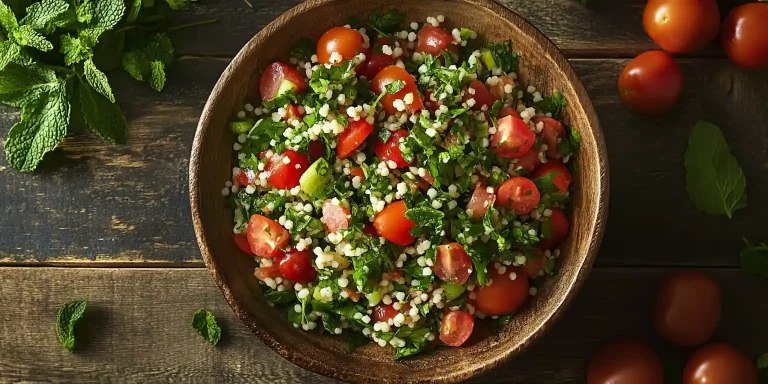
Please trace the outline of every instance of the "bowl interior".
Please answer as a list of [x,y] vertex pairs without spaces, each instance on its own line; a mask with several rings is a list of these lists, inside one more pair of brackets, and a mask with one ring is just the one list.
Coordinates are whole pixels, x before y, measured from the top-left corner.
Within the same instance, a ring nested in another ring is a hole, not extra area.
[[[567,62],[551,42],[520,17],[495,3],[483,0],[429,0],[399,1],[383,7],[381,2],[365,2],[354,0],[320,0],[305,2],[283,15],[264,29],[247,44],[222,75],[204,110],[195,140],[190,167],[192,210],[200,247],[205,261],[234,311],[264,342],[297,365],[330,376],[351,381],[368,382],[453,381],[466,378],[498,364],[520,351],[551,325],[564,306],[574,295],[588,272],[601,239],[607,199],[607,163],[604,144],[595,113],[583,87]],[[220,192],[234,165],[232,147],[234,139],[226,124],[234,112],[242,108],[243,99],[257,87],[258,72],[277,59],[286,60],[293,43],[300,37],[315,39],[330,26],[344,24],[349,17],[367,18],[372,10],[390,7],[405,11],[409,22],[440,14],[445,15],[448,27],[465,26],[477,31],[480,37],[492,41],[512,40],[514,49],[522,54],[518,75],[526,84],[533,85],[547,96],[555,90],[561,91],[568,101],[564,120],[580,131],[583,140],[575,182],[571,236],[563,247],[558,277],[550,280],[500,334],[461,348],[441,348],[415,358],[392,363],[392,350],[369,345],[351,354],[346,353],[344,338],[324,336],[295,329],[278,310],[268,306],[253,276],[255,262],[238,250],[232,239],[232,215],[229,204]]]

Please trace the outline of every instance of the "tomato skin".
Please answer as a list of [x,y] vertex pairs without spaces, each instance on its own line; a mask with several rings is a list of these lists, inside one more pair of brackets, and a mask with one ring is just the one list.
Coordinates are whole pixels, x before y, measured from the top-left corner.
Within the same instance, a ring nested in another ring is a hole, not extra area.
[[[310,165],[308,156],[300,154],[292,150],[286,150],[283,154],[273,156],[267,165],[267,168],[270,175],[267,180],[274,187],[280,189],[291,189],[299,185],[300,178],[304,172]],[[286,157],[292,160],[287,164],[282,161]]]
[[553,184],[557,187],[560,193],[566,192],[572,180],[572,176],[564,164],[557,160],[551,160],[540,166],[531,174],[531,178],[540,178],[548,175],[552,173],[558,173],[552,180]]
[[664,384],[664,369],[656,353],[644,342],[632,340],[615,340],[601,347],[593,356],[588,364],[587,379],[587,384]]
[[318,159],[325,157],[326,153],[326,147],[324,141],[314,141],[309,145],[308,154],[311,162],[313,162]]
[[288,244],[290,240],[290,235],[287,230],[278,223],[264,216],[256,214],[251,217],[248,224],[246,234],[249,245],[252,253],[257,256],[267,258],[272,258],[281,255],[282,251]]
[[440,340],[447,345],[454,347],[459,347],[465,343],[472,333],[474,326],[474,317],[469,313],[462,311],[450,311],[444,315],[441,323]]
[[[333,27],[325,32],[319,39],[317,45],[317,54],[318,62],[322,64],[328,64],[339,65],[344,62],[353,59],[358,53],[363,52],[364,39],[360,32],[354,29],[343,27]],[[331,57],[334,52],[338,52],[341,56],[341,61],[337,63],[331,63]]]
[[251,256],[255,256],[255,255],[251,250],[250,245],[249,245],[247,236],[243,234],[235,234],[234,236],[234,240],[236,244],[242,251]]
[[554,159],[560,157],[558,150],[558,139],[566,137],[566,131],[562,123],[552,118],[541,116],[537,116],[531,119],[535,124],[542,123],[543,127],[541,134],[547,145],[546,153],[548,157]]
[[274,62],[268,67],[260,77],[259,86],[259,93],[263,100],[270,100],[274,98],[283,81],[286,80],[292,83],[296,86],[292,92],[296,94],[302,94],[306,89],[306,83],[297,70],[281,62]]
[[568,236],[570,232],[570,224],[568,219],[560,208],[551,208],[552,213],[549,219],[553,233],[551,238],[541,238],[538,244],[539,249],[553,249],[560,245]]
[[758,384],[758,371],[754,363],[741,352],[726,343],[716,343],[702,346],[690,357],[685,367],[683,377],[683,384],[719,384],[723,383]]
[[544,269],[549,259],[539,250],[533,250],[534,256],[527,259],[527,263],[523,267],[529,279],[533,279],[539,277]]
[[493,205],[496,200],[496,194],[488,192],[485,183],[478,183],[467,205],[467,209],[472,210],[472,216],[477,220],[481,220],[491,206]]
[[374,217],[374,226],[382,237],[398,245],[406,246],[412,243],[415,239],[409,232],[411,228],[415,227],[415,223],[406,218],[405,214],[407,207],[404,201],[400,200],[392,203],[388,205]]
[[286,113],[285,117],[285,121],[290,121],[296,119],[301,119],[304,115],[301,111],[297,105],[292,104],[285,106]]
[[535,134],[522,119],[512,116],[507,116],[497,120],[496,133],[492,135],[490,144],[493,151],[503,158],[518,158],[524,156],[531,148],[535,141]]
[[410,104],[405,104],[405,110],[411,113],[413,113],[423,108],[422,100],[417,88],[415,78],[404,69],[395,65],[391,65],[381,70],[373,79],[371,83],[372,90],[376,93],[380,94],[385,91],[385,86],[398,80],[404,81],[405,85],[401,90],[393,95],[386,92],[381,101],[381,103],[388,115],[395,115],[398,111],[394,104],[395,100],[404,100],[405,96],[409,93],[413,95],[413,102]]
[[351,120],[345,130],[339,135],[338,142],[336,149],[337,157],[342,160],[348,157],[363,143],[373,130],[373,126],[363,119],[357,121]]
[[380,234],[379,234],[377,229],[372,225],[369,224],[364,226],[363,231],[366,234],[373,237],[380,237]]
[[239,187],[243,187],[249,185],[253,185],[256,183],[258,174],[254,171],[249,169],[241,169],[235,179],[236,183]]
[[511,96],[511,94],[507,94],[505,89],[507,85],[511,85],[514,89],[515,85],[515,81],[510,75],[499,76],[499,82],[496,84],[490,87],[490,92],[498,99],[502,99]]
[[349,217],[350,213],[349,209],[344,207],[333,204],[331,200],[326,200],[322,207],[322,212],[323,216],[321,220],[330,232],[335,233],[341,230],[349,228]]
[[620,94],[625,104],[631,109],[637,112],[650,115],[657,115],[665,112],[672,108],[678,101],[682,92],[683,80],[679,67],[672,57],[661,51],[649,51],[639,55],[628,63],[620,75],[618,85]]
[[409,163],[403,158],[402,153],[399,147],[400,139],[405,140],[409,135],[408,131],[402,129],[392,133],[385,144],[380,140],[376,140],[374,147],[376,155],[378,158],[385,162],[392,161],[396,164],[397,168],[403,168],[414,164],[416,162]]
[[760,3],[748,3],[735,8],[727,16],[723,23],[721,31],[721,42],[729,58],[736,64],[745,69],[755,70],[768,68],[768,4]]
[[417,52],[426,53],[435,56],[439,56],[444,49],[448,49],[450,44],[452,43],[454,39],[452,35],[441,28],[429,25],[425,25],[418,33]]
[[[489,278],[494,282],[490,285],[487,285],[476,288],[476,308],[488,315],[492,315],[501,316],[512,312],[519,308],[526,300],[529,294],[529,283],[525,270],[517,267],[507,268],[503,274],[499,274],[495,268],[489,266],[488,271]],[[515,280],[511,280],[509,276],[513,272],[517,273]]]
[[269,278],[273,279],[282,276],[278,264],[274,264],[271,266],[258,267],[254,273],[254,276],[259,280],[263,281]]
[[516,165],[521,168],[528,172],[533,172],[535,168],[541,165],[541,160],[539,156],[539,151],[535,150],[531,150],[523,156],[518,159]]
[[357,68],[357,73],[369,79],[373,79],[381,70],[388,66],[393,65],[399,60],[392,55],[387,55],[381,52],[381,48],[385,45],[387,45],[394,49],[394,43],[390,40],[386,38],[379,38],[366,54],[366,61]]
[[498,189],[498,199],[495,203],[509,209],[513,209],[518,215],[527,215],[537,206],[540,200],[540,194],[535,184],[529,179],[525,177],[513,177],[503,183]]
[[643,15],[643,23],[646,33],[663,49],[671,53],[689,53],[701,49],[717,37],[720,27],[720,14],[715,0],[648,0]]
[[295,250],[290,250],[285,253],[285,257],[279,262],[279,270],[283,277],[292,281],[303,284],[316,280],[318,274],[312,265],[307,252]]
[[373,311],[373,320],[376,322],[386,322],[391,319],[394,319],[401,312],[393,308],[392,304],[387,305],[387,304],[380,303],[374,307]]
[[443,281],[459,284],[464,284],[469,278],[473,270],[473,265],[471,260],[465,251],[461,244],[454,242],[438,246],[435,263],[432,269],[435,275]]
[[506,108],[502,108],[499,112],[499,118],[502,118],[508,116],[512,116],[517,118],[521,118],[520,114],[516,109],[509,107],[504,107]]
[[710,338],[716,330],[721,318],[722,292],[716,281],[708,275],[698,271],[689,270],[677,272],[667,276],[656,291],[653,306],[653,319],[655,327],[659,333],[667,339],[681,346],[694,346],[702,344]]
[[469,84],[469,88],[473,89],[474,93],[473,95],[468,92],[466,92],[463,97],[463,103],[470,99],[475,99],[475,104],[471,108],[472,110],[479,111],[484,107],[486,107],[486,110],[491,108],[496,99],[491,93],[488,89],[484,83],[478,80],[474,80]]

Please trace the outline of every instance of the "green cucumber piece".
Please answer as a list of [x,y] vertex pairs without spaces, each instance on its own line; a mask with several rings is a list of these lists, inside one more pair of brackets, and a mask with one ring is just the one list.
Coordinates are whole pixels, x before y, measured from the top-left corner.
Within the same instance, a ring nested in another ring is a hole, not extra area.
[[380,291],[376,290],[375,290],[369,294],[365,295],[368,300],[371,307],[377,305],[381,300],[381,295]]
[[233,134],[238,135],[248,133],[254,125],[255,121],[251,119],[247,119],[242,121],[234,121],[230,122],[229,127]]
[[296,85],[291,82],[287,80],[283,80],[276,94],[275,93],[276,97],[292,92],[297,88]]
[[484,64],[489,71],[497,66],[494,58],[492,52],[488,49],[482,49],[481,52],[481,59]]
[[321,158],[316,161],[304,172],[299,181],[301,191],[312,197],[319,197],[325,188],[325,186],[332,180],[332,170],[329,164],[324,158]]
[[452,301],[460,296],[465,292],[465,288],[463,285],[451,283],[446,283],[442,285],[444,294],[446,298],[446,302]]

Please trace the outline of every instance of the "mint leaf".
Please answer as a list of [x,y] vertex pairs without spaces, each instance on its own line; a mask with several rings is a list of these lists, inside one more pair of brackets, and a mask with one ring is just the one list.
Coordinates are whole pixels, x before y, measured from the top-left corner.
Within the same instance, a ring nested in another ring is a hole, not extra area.
[[188,9],[190,5],[189,4],[190,1],[196,1],[194,0],[166,0],[167,3],[171,9],[176,10],[184,10]]
[[0,71],[2,71],[8,64],[16,59],[19,55],[20,51],[20,46],[11,41],[4,41],[0,43]]
[[50,23],[56,19],[60,15],[68,10],[69,4],[63,0],[42,0],[44,1],[30,5],[27,9],[27,15],[21,20],[21,24],[25,24],[30,26],[36,30],[40,30],[48,28]]
[[34,30],[30,25],[23,25],[11,34],[19,45],[32,47],[44,52],[50,51],[53,47],[52,43],[46,39],[43,35]]
[[74,333],[76,324],[84,315],[87,308],[87,301],[83,300],[77,300],[65,304],[59,309],[56,324],[56,331],[60,344],[65,348],[70,351],[74,350],[75,346],[75,335]]
[[[157,90],[161,90],[165,82],[165,78],[164,67],[170,63],[173,58],[174,49],[170,40],[165,34],[156,34],[144,45],[139,48],[125,52],[122,58],[122,66],[134,79],[141,81],[149,81],[151,86]],[[152,64],[155,62],[159,62],[164,65],[161,74],[159,64]]]
[[94,17],[94,13],[95,9],[94,4],[89,1],[91,0],[82,0],[76,7],[76,17],[79,22],[85,24],[89,24]]
[[0,1],[0,24],[6,31],[10,33],[18,29],[19,27],[16,17],[12,9]]
[[23,66],[11,63],[0,73],[0,102],[19,108],[32,101],[39,93],[56,85],[59,80],[54,71],[47,69],[43,69],[35,65]]
[[142,7],[142,0],[131,0],[131,6],[129,10],[127,11],[126,16],[126,21],[129,22],[134,22],[138,16]]
[[762,278],[768,279],[768,245],[765,243],[753,246],[745,240],[746,244],[746,248],[740,253],[740,257],[741,267],[744,272],[761,277]]
[[151,64],[151,74],[149,82],[151,87],[157,91],[162,91],[164,87],[166,81],[165,70],[165,65],[160,61],[153,61]]
[[736,159],[730,152],[730,148],[718,127],[710,123],[702,121],[695,125],[689,137],[689,144],[685,155],[686,179],[686,186],[691,200],[698,209],[711,215],[725,215],[730,219],[735,211],[746,207],[747,203],[746,186],[746,179],[741,168]]
[[[92,11],[92,17],[91,21],[94,22],[94,26],[110,29],[116,25],[122,18],[126,9],[124,0],[101,0],[91,3]],[[84,13],[84,17],[88,17],[88,13]]]
[[114,104],[115,100],[106,75],[96,67],[91,58],[84,62],[84,75],[89,84],[99,93],[105,97]]
[[92,54],[91,48],[87,46],[77,38],[74,38],[67,34],[63,34],[61,37],[61,43],[59,48],[59,52],[64,55],[64,61],[67,66],[80,62],[91,56]]
[[120,107],[109,100],[86,83],[81,83],[78,90],[79,104],[85,122],[90,129],[103,139],[114,144],[121,144],[125,142],[127,133],[127,123]]
[[213,314],[207,310],[199,309],[194,314],[192,322],[192,326],[199,334],[205,338],[208,343],[214,346],[218,343],[221,337],[221,330]]
[[544,98],[544,99],[536,103],[536,107],[540,110],[545,113],[551,113],[553,118],[559,120],[561,115],[562,109],[567,106],[567,102],[564,96],[560,92],[556,91],[552,96]]

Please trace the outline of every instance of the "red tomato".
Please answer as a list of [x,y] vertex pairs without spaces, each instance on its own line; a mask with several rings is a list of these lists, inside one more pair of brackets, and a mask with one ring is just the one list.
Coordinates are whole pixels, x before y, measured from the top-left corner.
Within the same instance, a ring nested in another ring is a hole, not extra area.
[[345,159],[355,151],[365,140],[373,130],[373,126],[366,121],[362,119],[358,121],[349,120],[349,124],[343,132],[339,135],[338,142],[336,149],[338,159]]
[[454,242],[438,246],[435,263],[432,269],[436,276],[444,281],[459,284],[463,284],[467,281],[473,270],[473,265],[471,260],[463,248],[459,243]]
[[490,87],[490,91],[497,99],[508,98],[512,95],[506,92],[506,85],[511,85],[514,89],[515,85],[515,80],[509,75],[499,76],[499,82],[495,85]]
[[720,25],[720,14],[715,0],[648,0],[643,15],[643,23],[646,33],[663,49],[672,53],[689,53],[703,48],[718,36]]
[[241,187],[249,185],[254,185],[257,180],[257,173],[252,170],[248,169],[241,169],[237,176],[235,180],[237,185]]
[[307,252],[295,250],[291,250],[285,253],[285,257],[279,262],[279,270],[283,277],[292,281],[303,284],[313,281],[317,278],[317,272],[312,265]]
[[749,3],[737,7],[730,12],[723,23],[721,31],[721,42],[729,58],[736,64],[746,69],[761,69],[768,68],[768,4],[758,3]]
[[632,340],[617,340],[609,343],[599,349],[589,362],[587,374],[587,384],[664,384],[664,371],[660,361],[656,354],[646,343]]
[[313,162],[318,159],[325,157],[326,153],[326,147],[324,142],[320,141],[314,141],[310,143],[308,150],[308,154],[311,161]]
[[323,222],[330,232],[335,233],[341,230],[349,228],[349,223],[350,213],[349,209],[332,203],[332,200],[326,200],[322,207],[322,212],[323,216],[321,220]]
[[543,123],[543,128],[541,134],[547,145],[546,155],[550,158],[559,158],[560,156],[558,152],[558,139],[566,137],[566,130],[560,122],[552,118],[541,116],[537,116],[531,119],[536,125],[540,122]]
[[698,271],[689,270],[674,273],[670,275],[661,283],[655,295],[653,307],[653,320],[656,328],[662,336],[675,343],[682,346],[695,346],[704,343],[715,333],[721,317],[722,292],[717,282],[710,276]]
[[376,228],[372,225],[365,225],[363,229],[363,232],[370,236],[375,237],[380,237],[380,236]]
[[[516,166],[521,168],[527,171],[527,172],[531,172],[537,167],[541,164],[541,160],[539,156],[539,151],[535,150],[531,150],[523,156],[518,159]],[[517,168],[514,169],[517,170]]]
[[306,83],[297,70],[281,62],[273,62],[264,72],[260,77],[259,88],[260,94],[263,100],[270,100],[274,98],[285,80],[294,84],[293,93],[298,94],[303,93],[307,87]]
[[402,129],[392,133],[385,144],[381,140],[377,139],[374,146],[375,152],[378,158],[385,162],[392,161],[396,163],[398,169],[399,168],[407,167],[414,164],[407,162],[403,157],[399,145],[400,141],[408,137],[408,131]]
[[660,114],[669,110],[678,102],[682,91],[683,79],[678,66],[672,57],[661,51],[649,51],[641,54],[629,62],[623,70],[619,78],[619,92],[625,104],[636,112],[653,115]]
[[472,110],[478,111],[482,110],[483,105],[487,110],[491,108],[496,99],[494,97],[488,89],[483,82],[476,80],[469,83],[469,88],[473,90],[474,93],[470,93],[469,91],[465,92],[464,96],[462,101],[465,102],[470,99],[474,99],[475,103],[472,107]]
[[570,225],[568,219],[560,208],[551,208],[552,213],[549,219],[552,229],[552,238],[541,238],[537,246],[541,249],[553,249],[560,245],[567,237],[570,231]]
[[414,101],[410,104],[405,104],[405,110],[411,114],[423,108],[422,100],[417,88],[415,78],[404,69],[395,65],[391,65],[381,70],[373,79],[371,85],[372,89],[376,94],[380,94],[385,91],[385,86],[399,80],[405,83],[403,89],[393,95],[386,92],[381,102],[387,114],[392,115],[396,114],[398,111],[394,104],[395,100],[404,100],[407,94],[412,94]]
[[439,56],[444,49],[448,49],[449,45],[453,42],[454,38],[451,34],[440,28],[429,25],[425,25],[419,32],[418,35],[417,52],[426,53],[435,56]]
[[472,333],[474,326],[474,317],[469,313],[461,311],[450,311],[444,315],[441,323],[440,340],[447,345],[455,347],[458,347],[465,343]]
[[279,267],[280,266],[276,263],[271,266],[258,267],[254,273],[254,276],[259,280],[263,281],[269,278],[273,279],[282,276]]
[[246,233],[248,242],[252,253],[257,256],[262,257],[271,258],[282,254],[281,250],[287,246],[290,240],[290,233],[278,223],[262,215],[253,215],[250,219],[248,224]]
[[391,203],[375,216],[374,221],[374,225],[382,237],[398,245],[406,246],[412,243],[415,239],[409,232],[411,228],[415,227],[415,224],[404,216],[408,208],[403,200]]
[[754,363],[741,352],[726,343],[716,343],[702,346],[690,357],[685,367],[683,377],[683,384],[758,384],[758,371]]
[[507,116],[497,120],[496,132],[491,138],[491,149],[501,157],[506,158],[518,158],[524,156],[531,148],[535,141],[535,134],[524,121],[519,118],[512,116]]
[[285,107],[286,112],[285,119],[286,121],[290,121],[296,119],[300,119],[303,117],[303,113],[300,110],[298,106],[291,104]]
[[509,107],[505,107],[500,110],[499,114],[499,118],[502,118],[508,116],[512,116],[517,118],[521,118],[519,113],[516,109]]
[[387,45],[394,50],[395,46],[391,40],[384,38],[379,38],[366,55],[366,61],[357,68],[357,73],[369,79],[373,79],[381,70],[388,66],[393,65],[399,60],[392,55],[387,55],[382,52],[382,46]]
[[[363,52],[363,47],[364,41],[363,37],[357,30],[344,27],[333,27],[325,32],[318,41],[317,46],[317,54],[318,62],[322,64],[333,64],[337,65],[354,58],[358,53]],[[340,61],[333,63],[331,61],[331,55],[336,52],[340,55]]]
[[251,250],[250,245],[249,245],[247,236],[243,234],[235,234],[234,237],[235,242],[240,249],[247,254],[253,256],[255,256]]
[[[286,150],[283,154],[273,156],[268,163],[267,168],[270,175],[267,180],[274,187],[280,189],[291,189],[299,185],[300,178],[304,172],[310,165],[308,156],[300,154],[292,150]],[[283,162],[285,157],[291,160],[287,163]]]
[[362,168],[358,167],[357,167],[350,169],[350,177],[354,178],[355,177],[359,177],[361,182],[365,180],[365,174]]
[[354,302],[358,302],[360,299],[360,294],[357,292],[349,288],[346,287],[342,289],[344,290],[342,291],[346,292],[350,300],[351,300]]
[[531,174],[531,178],[540,178],[555,172],[558,173],[552,180],[554,185],[558,188],[559,192],[562,193],[567,191],[572,179],[571,175],[563,163],[557,160],[551,160],[540,166]]
[[391,304],[388,305],[382,303],[375,306],[373,310],[373,320],[376,322],[386,322],[391,319],[394,319],[401,312],[393,308],[395,307]]
[[487,186],[483,183],[478,183],[467,205],[467,209],[472,210],[472,216],[477,220],[481,220],[487,211],[488,211],[489,207],[493,205],[496,200],[496,195],[487,191]]
[[[529,284],[527,276],[524,269],[516,267],[510,268],[508,267],[503,274],[499,274],[497,268],[489,267],[488,272],[489,277],[492,281],[492,285],[487,285],[476,288],[476,307],[485,314],[499,316],[507,314],[512,312],[519,308],[526,300],[529,294]],[[510,279],[510,275],[513,271],[516,275],[515,281]]]
[[538,277],[541,275],[541,271],[545,268],[548,260],[543,254],[540,250],[533,250],[534,256],[527,258],[527,262],[523,267],[529,279],[533,279]]
[[518,215],[526,215],[532,211],[538,204],[540,200],[540,194],[535,184],[529,179],[525,177],[513,177],[503,183],[498,189],[498,199],[495,203],[509,209],[513,209]]

